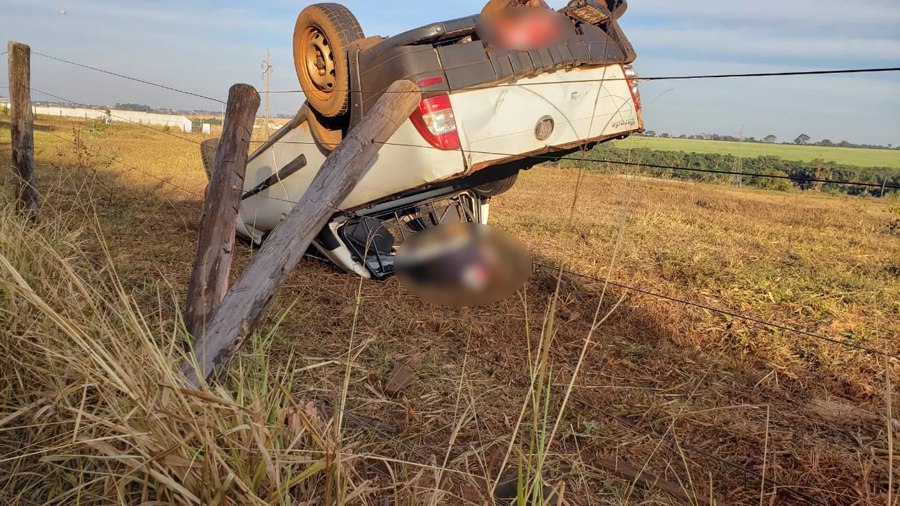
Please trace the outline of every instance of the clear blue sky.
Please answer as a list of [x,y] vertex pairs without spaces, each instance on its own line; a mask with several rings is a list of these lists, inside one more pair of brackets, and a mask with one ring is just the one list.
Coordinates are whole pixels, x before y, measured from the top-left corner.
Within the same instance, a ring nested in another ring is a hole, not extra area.
[[[291,34],[296,16],[305,3],[292,0],[254,2],[223,0],[0,0],[0,38],[23,41],[37,51],[141,77],[211,96],[224,97],[230,84],[244,81],[261,87],[260,62],[269,47],[274,65],[272,89],[297,89],[291,57]],[[723,0],[633,0],[622,23],[639,56],[635,66],[642,75],[652,75],[900,66],[900,0],[868,0],[860,3],[841,0],[786,0],[779,2]],[[736,134],[743,129],[747,136],[775,135],[789,141],[802,132],[815,138],[900,145],[900,75],[659,82],[642,86],[647,128],[660,132]],[[136,84],[33,56],[33,86],[77,101],[98,104],[134,102],[167,107],[216,109],[214,103]],[[408,0],[345,0],[368,34],[390,35],[419,25],[478,12],[483,3],[475,0],[414,1]],[[272,96],[273,111],[295,112],[302,95]],[[6,67],[1,65],[0,84],[7,82]],[[566,0],[556,0],[549,3],[560,8]]]

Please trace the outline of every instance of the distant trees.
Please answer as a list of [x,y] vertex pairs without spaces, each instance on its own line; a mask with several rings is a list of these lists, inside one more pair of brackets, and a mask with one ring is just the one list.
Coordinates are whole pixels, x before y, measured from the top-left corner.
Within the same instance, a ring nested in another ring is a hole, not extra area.
[[[900,191],[890,187],[900,185],[900,169],[888,167],[860,167],[819,159],[808,161],[786,160],[776,156],[741,157],[741,171],[748,173],[743,179],[746,184],[753,187],[776,190],[801,190],[881,197],[881,184],[887,185],[883,196],[900,196]],[[619,149],[609,142],[598,146],[590,152],[589,157],[606,160],[626,160],[636,158],[649,165],[657,165],[657,167],[641,167],[639,172],[657,177],[694,180],[714,183],[731,184],[734,177],[722,168],[737,166],[738,157],[732,154],[697,153],[639,148]],[[872,184],[868,187],[823,183],[819,180],[854,181]],[[596,166],[599,171],[617,171],[606,164]],[[670,167],[682,167],[701,170],[678,170]],[[578,162],[566,159],[565,164]],[[780,176],[775,178],[763,176]]]
[[141,104],[127,103],[121,104],[117,103],[114,109],[125,110],[143,112],[153,112],[154,110],[149,106]]
[[[717,141],[726,142],[764,143],[773,144],[778,143],[778,138],[775,134],[770,134],[760,138],[756,138],[752,136],[741,138],[730,135],[722,135],[711,133],[687,134],[682,134],[676,133],[672,134],[664,132],[658,133],[653,130],[648,130],[639,135],[650,137]],[[900,149],[892,144],[881,145],[875,144],[857,144],[844,140],[838,142],[834,142],[829,139],[823,139],[818,142],[814,142],[809,135],[804,133],[799,135],[793,140],[793,144],[828,147],[864,148],[871,149]],[[786,140],[783,144],[790,144]]]

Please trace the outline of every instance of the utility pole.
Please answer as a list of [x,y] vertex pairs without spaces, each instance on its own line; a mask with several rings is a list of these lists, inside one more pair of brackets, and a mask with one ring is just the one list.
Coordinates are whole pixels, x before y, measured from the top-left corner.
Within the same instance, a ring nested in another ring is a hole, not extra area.
[[265,83],[265,101],[264,108],[265,127],[266,135],[269,136],[269,124],[270,82],[270,76],[272,71],[272,67],[270,61],[270,52],[268,48],[266,52],[266,57],[261,66],[263,72],[262,72]]

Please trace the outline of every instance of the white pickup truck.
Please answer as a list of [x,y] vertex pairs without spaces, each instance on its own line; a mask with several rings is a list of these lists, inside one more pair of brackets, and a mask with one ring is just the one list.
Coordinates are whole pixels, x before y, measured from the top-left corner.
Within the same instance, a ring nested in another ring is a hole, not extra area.
[[[374,163],[314,242],[317,252],[348,272],[379,279],[392,274],[394,251],[408,236],[442,223],[464,221],[487,224],[490,198],[511,188],[519,170],[643,130],[636,76],[631,67],[636,54],[616,21],[626,5],[620,0],[613,9],[592,0],[573,0],[567,7],[550,13],[562,20],[560,34],[547,44],[515,49],[494,46],[482,37],[483,20],[477,15],[429,25],[388,38],[365,37],[352,13],[340,4],[314,4],[302,10],[294,31],[294,56],[301,87],[308,100],[293,119],[249,156],[237,233],[258,244],[287,215],[306,190],[330,151],[358,124],[392,82],[405,78],[419,85],[423,97],[418,108],[381,149]],[[210,156],[203,157],[209,171]]]

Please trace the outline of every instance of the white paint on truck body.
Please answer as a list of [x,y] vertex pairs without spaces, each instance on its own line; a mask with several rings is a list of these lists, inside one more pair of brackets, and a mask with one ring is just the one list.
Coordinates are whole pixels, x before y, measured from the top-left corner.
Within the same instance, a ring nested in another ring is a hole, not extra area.
[[[459,131],[462,148],[471,167],[508,157],[497,153],[516,155],[531,153],[552,146],[565,146],[587,140],[627,133],[639,128],[640,122],[621,64],[599,68],[563,70],[517,81],[512,85],[502,85],[482,90],[452,94],[451,100]],[[549,138],[540,141],[536,136],[536,128],[541,120],[547,117],[553,119],[554,129]]]
[[[410,121],[406,121],[379,151],[366,173],[357,186],[339,207],[343,209],[358,207],[377,200],[466,172],[460,151],[443,151],[434,148],[423,139]],[[259,194],[244,201],[240,210],[241,218],[254,228],[265,232],[274,228],[302,196],[324,162],[326,155],[316,145],[308,125],[304,121],[277,142],[248,162],[244,190],[249,191],[292,160],[302,154],[306,156],[307,165],[296,173]]]

